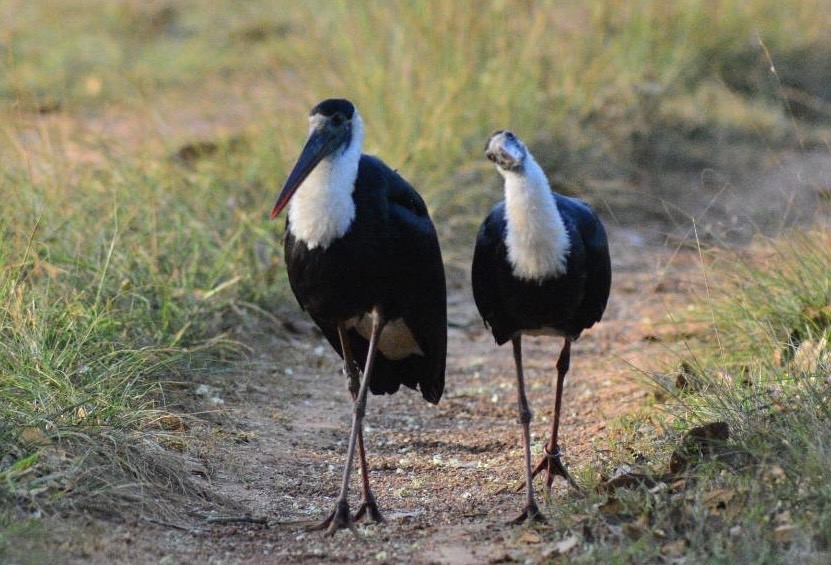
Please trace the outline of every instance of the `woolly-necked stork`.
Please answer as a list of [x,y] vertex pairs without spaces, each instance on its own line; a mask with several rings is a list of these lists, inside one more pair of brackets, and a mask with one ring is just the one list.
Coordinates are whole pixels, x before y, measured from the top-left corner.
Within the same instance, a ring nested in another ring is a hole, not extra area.
[[[400,175],[375,157],[361,154],[365,127],[357,108],[347,100],[329,98],[310,110],[310,136],[272,211],[273,220],[290,201],[284,246],[289,283],[301,307],[307,311],[341,358],[354,404],[353,420],[340,493],[334,511],[314,529],[326,529],[330,535],[362,518],[367,513],[376,523],[383,520],[370,489],[362,431],[368,390],[378,395],[395,393],[401,385],[420,390],[423,397],[434,405],[440,400],[444,387],[447,335],[445,274],[436,232],[421,196]],[[364,497],[354,519],[350,514],[347,495],[356,444],[359,452]]]
[[[504,178],[505,200],[498,203],[484,220],[477,237],[472,268],[472,281],[475,303],[486,324],[490,326],[498,346],[512,340],[518,383],[519,420],[523,427],[527,497],[525,510],[514,522],[543,519],[533,494],[532,479],[544,469],[548,470],[546,486],[549,491],[555,475],[560,475],[579,490],[561,462],[558,441],[559,421],[563,382],[569,367],[571,342],[600,319],[605,309],[611,286],[611,268],[606,233],[594,211],[584,202],[552,192],[544,173],[524,144],[512,132],[501,130],[491,134],[484,151]],[[523,334],[560,336],[565,339],[557,364],[557,380],[551,437],[540,463],[531,472],[530,433],[531,413],[525,391],[520,340]]]

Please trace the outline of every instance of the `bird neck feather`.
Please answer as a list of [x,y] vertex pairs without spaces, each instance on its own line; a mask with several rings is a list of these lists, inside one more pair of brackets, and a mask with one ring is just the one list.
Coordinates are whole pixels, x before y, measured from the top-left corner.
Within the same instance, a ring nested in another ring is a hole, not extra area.
[[294,236],[305,243],[309,249],[320,248],[325,249],[335,240],[343,236],[349,229],[356,215],[356,211],[353,196],[361,154],[363,135],[363,123],[356,110],[353,120],[353,128],[351,142],[347,147],[322,160],[308,176],[298,189],[291,201],[288,213],[290,229]]
[[505,193],[507,224],[506,246],[508,253],[508,258],[515,276],[525,280],[540,279],[562,275],[567,271],[567,259],[570,248],[569,236],[545,175],[541,168],[529,152],[522,171],[501,171],[505,179]]

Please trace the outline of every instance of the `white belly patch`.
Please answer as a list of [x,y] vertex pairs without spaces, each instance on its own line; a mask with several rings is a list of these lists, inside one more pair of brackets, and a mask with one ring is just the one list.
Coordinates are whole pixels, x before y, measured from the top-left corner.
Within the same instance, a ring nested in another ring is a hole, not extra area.
[[[403,359],[411,355],[425,355],[402,318],[387,322],[381,334],[378,349],[387,359],[395,361]],[[372,328],[372,318],[369,314],[347,320],[346,325],[347,329],[354,328],[363,337],[369,341]]]

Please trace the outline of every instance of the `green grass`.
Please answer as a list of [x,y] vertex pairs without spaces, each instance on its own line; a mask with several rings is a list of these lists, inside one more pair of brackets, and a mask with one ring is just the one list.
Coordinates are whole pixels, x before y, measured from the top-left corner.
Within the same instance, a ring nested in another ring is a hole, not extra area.
[[[724,253],[727,265],[715,268],[727,278],[710,305],[718,341],[705,351],[697,352],[697,360],[705,386],[702,393],[686,401],[688,418],[725,421],[731,425],[733,447],[746,457],[747,466],[739,471],[731,468],[722,481],[742,495],[744,506],[733,522],[753,532],[752,543],[743,548],[751,558],[763,558],[768,555],[804,555],[819,562],[827,558],[831,549],[831,487],[831,454],[827,447],[831,438],[831,412],[829,408],[831,364],[831,251],[831,235],[826,228],[802,234],[794,234],[763,246],[763,261],[756,255],[744,260]],[[756,519],[762,523],[754,529]]]
[[[235,358],[250,317],[279,306],[287,296],[277,234],[265,216],[306,131],[305,112],[324,96],[353,98],[368,123],[367,149],[403,172],[425,195],[440,222],[446,257],[455,265],[468,249],[474,227],[500,191],[480,153],[490,131],[508,126],[541,150],[543,165],[577,175],[588,169],[598,177],[627,177],[638,168],[632,138],[662,128],[751,137],[763,146],[791,135],[796,126],[769,66],[822,40],[831,22],[829,2],[694,0],[679,2],[594,0],[579,9],[569,2],[452,2],[218,1],[207,11],[201,2],[107,2],[92,0],[10,1],[0,7],[0,222],[0,507],[24,513],[70,509],[111,512],[135,502],[136,488],[201,496],[159,446],[186,443],[188,431],[168,424],[170,391]],[[813,426],[827,426],[819,381],[763,364],[750,369],[755,387],[685,400],[690,419],[727,418],[743,451],[763,462],[769,435],[788,433],[782,464],[791,503],[808,487],[812,516],[799,514],[811,536],[828,522],[826,486],[794,482],[828,461]],[[753,271],[757,294],[727,310],[736,315],[718,326],[724,358],[695,360],[704,374],[720,374],[770,356],[798,325],[803,340],[818,340],[828,330],[803,324],[811,308],[820,308],[828,287],[811,286],[828,261],[807,239],[799,253],[814,275]],[[722,538],[724,555],[761,557],[778,550],[766,530],[751,528],[757,512],[767,516],[778,487],[731,471],[726,479],[716,472],[707,485],[733,480],[754,501],[739,520],[756,537]],[[691,546],[712,536],[694,492],[689,516],[665,530],[665,538],[642,536],[625,548],[633,557],[656,556],[665,540],[687,536]],[[807,398],[812,410],[744,413],[748,406],[765,405],[769,385],[792,400]],[[169,157],[193,140],[213,143],[205,156],[184,162]],[[610,556],[624,545],[614,534],[585,557]],[[678,500],[658,497],[653,519],[670,520]],[[652,496],[636,492],[628,502],[634,515]],[[0,532],[11,518],[0,509]]]
[[[707,264],[710,295],[699,298],[696,309],[684,315],[709,322],[711,328],[699,342],[691,343],[685,359],[687,387],[679,390],[657,379],[664,402],[618,420],[611,429],[611,454],[601,466],[610,469],[624,462],[654,481],[656,485],[590,494],[587,500],[577,500],[564,507],[552,508],[563,528],[557,533],[582,531],[580,552],[569,556],[579,562],[632,559],[640,562],[680,556],[698,562],[789,562],[798,559],[813,563],[826,562],[831,551],[831,474],[831,408],[831,315],[831,235],[826,227],[758,243],[752,252],[717,251]],[[718,442],[712,451],[694,452],[686,469],[669,473],[670,454],[679,449],[680,438],[693,427],[712,422],[726,422],[731,433],[727,442]]]
[[[173,462],[153,454],[153,447],[178,434],[165,428],[167,383],[192,379],[238,356],[241,346],[233,336],[241,323],[237,310],[247,310],[254,318],[264,296],[280,297],[282,285],[274,282],[275,272],[263,259],[276,255],[277,242],[260,217],[253,219],[238,211],[214,176],[183,171],[177,166],[112,163],[112,171],[92,171],[74,180],[71,199],[62,194],[58,176],[35,182],[7,175],[6,203],[9,211],[0,225],[4,239],[0,261],[0,413],[0,441],[7,458],[0,469],[0,498],[6,504],[23,501],[28,508],[81,505],[117,511],[119,500],[126,504],[157,473],[175,475]],[[156,463],[141,463],[141,452]],[[111,476],[98,476],[108,468]]]

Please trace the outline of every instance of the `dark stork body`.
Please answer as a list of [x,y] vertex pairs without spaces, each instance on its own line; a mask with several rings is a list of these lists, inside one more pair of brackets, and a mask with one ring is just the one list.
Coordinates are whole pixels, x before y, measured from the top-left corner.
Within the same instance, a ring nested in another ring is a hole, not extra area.
[[[497,131],[490,137],[485,153],[505,179],[505,200],[495,206],[482,224],[477,238],[472,268],[473,293],[478,310],[491,329],[498,346],[512,340],[518,381],[519,420],[523,427],[525,455],[527,500],[525,510],[514,522],[519,523],[529,518],[540,520],[542,516],[534,498],[532,481],[543,469],[547,470],[546,488],[550,489],[555,475],[561,475],[573,486],[579,489],[562,464],[558,442],[559,420],[563,382],[569,366],[571,343],[602,317],[609,296],[611,281],[611,266],[605,230],[592,209],[585,202],[553,193],[543,172],[523,143],[510,132]],[[565,340],[557,364],[557,379],[551,439],[544,449],[544,457],[532,472],[530,448],[530,423],[532,416],[525,393],[521,353],[522,334],[562,336]]]
[[[361,154],[364,124],[356,108],[347,100],[325,100],[310,111],[310,137],[271,214],[274,219],[292,198],[286,226],[285,255],[290,285],[301,307],[307,311],[342,359],[354,405],[354,414],[341,490],[334,510],[317,528],[333,533],[367,514],[377,522],[383,521],[369,486],[362,428],[368,390],[376,394],[394,394],[402,385],[419,390],[427,401],[437,404],[443,394],[447,343],[445,275],[436,232],[422,198],[403,178],[377,158]],[[351,517],[347,498],[349,479],[356,445],[362,474],[363,500],[355,517]]]

